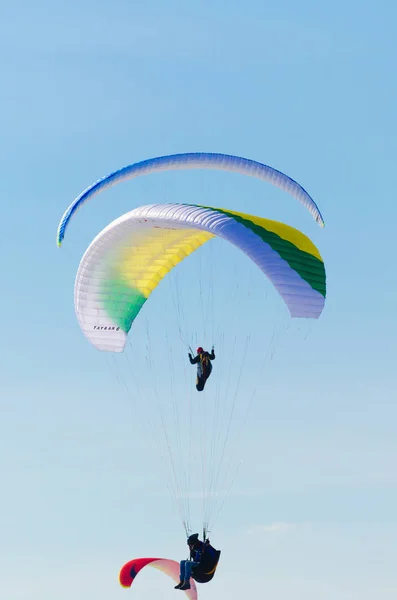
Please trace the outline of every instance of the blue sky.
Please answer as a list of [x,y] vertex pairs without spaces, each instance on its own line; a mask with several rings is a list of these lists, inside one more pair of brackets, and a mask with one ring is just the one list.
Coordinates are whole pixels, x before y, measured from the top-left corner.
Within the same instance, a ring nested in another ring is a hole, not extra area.
[[[140,204],[156,202],[198,202],[244,210],[286,222],[307,233],[318,246],[327,265],[328,301],[321,319],[310,327],[310,335],[285,335],[267,371],[255,379],[259,394],[244,431],[241,453],[243,465],[212,537],[224,554],[214,582],[200,590],[200,597],[237,599],[245,595],[273,598],[389,600],[397,595],[397,476],[395,342],[397,333],[395,252],[397,99],[395,73],[397,8],[392,1],[318,3],[313,1],[266,3],[208,2],[54,1],[25,1],[0,6],[1,115],[2,307],[0,457],[0,596],[6,600],[67,600],[176,597],[169,581],[158,572],[142,574],[134,591],[123,591],[116,582],[120,566],[134,556],[156,555],[179,559],[187,553],[184,535],[164,483],[158,458],[149,437],[137,427],[131,404],[100,357],[80,333],[73,310],[73,282],[80,258],[95,235],[113,219]],[[228,152],[259,160],[286,172],[305,186],[320,206],[327,226],[322,231],[297,202],[265,183],[230,174],[201,172],[165,173],[126,183],[102,194],[79,212],[71,224],[61,251],[55,245],[56,228],[63,212],[76,195],[98,178],[123,165],[157,155],[188,151]],[[221,275],[231,263],[242,277],[252,277],[237,254],[222,249],[218,266],[215,251],[185,265],[187,301],[195,302],[196,270],[209,256]],[[260,294],[236,326],[242,340],[244,326],[256,333],[251,351],[262,351],[257,325]],[[134,347],[145,341],[144,322],[151,315],[161,321],[161,300],[173,306],[165,284],[137,329]],[[225,328],[235,315],[219,301],[216,316]],[[167,343],[179,351],[180,341],[172,327],[167,319]],[[277,301],[270,290],[266,320],[278,314]],[[195,375],[184,365],[183,391]],[[156,362],[165,343],[152,323],[158,344]]]

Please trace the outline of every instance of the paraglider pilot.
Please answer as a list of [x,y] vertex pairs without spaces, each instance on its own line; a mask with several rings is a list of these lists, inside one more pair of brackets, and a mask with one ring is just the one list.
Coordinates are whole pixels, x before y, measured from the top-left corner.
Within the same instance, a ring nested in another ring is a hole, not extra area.
[[220,551],[215,550],[210,544],[210,542],[207,538],[204,543],[198,539],[199,535],[197,533],[189,536],[187,541],[190,551],[190,556],[188,560],[182,560],[180,563],[180,583],[173,589],[185,590],[190,589],[190,577],[201,583],[205,583],[213,578],[220,555]]
[[204,545],[205,544],[198,539],[198,534],[193,534],[186,540],[190,550],[190,556],[188,560],[182,560],[180,563],[180,583],[173,588],[175,589],[185,590],[190,589],[190,577],[191,577],[193,568],[199,565],[202,556]]
[[215,359],[214,346],[210,354],[201,347],[197,347],[197,355],[193,358],[191,353],[188,354],[189,358],[191,364],[197,364],[197,370],[196,387],[197,391],[202,391],[204,388],[206,382],[210,375],[212,371],[212,366],[211,361]]

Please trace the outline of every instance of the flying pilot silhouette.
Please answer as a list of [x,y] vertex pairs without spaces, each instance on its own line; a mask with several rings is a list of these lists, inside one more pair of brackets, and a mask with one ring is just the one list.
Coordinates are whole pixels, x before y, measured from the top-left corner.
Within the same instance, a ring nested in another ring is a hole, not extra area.
[[197,347],[197,355],[193,358],[191,353],[188,354],[189,358],[191,364],[197,364],[197,372],[196,387],[197,391],[203,391],[205,384],[207,380],[211,374],[212,370],[212,365],[211,361],[215,359],[214,346],[210,354],[201,347]]

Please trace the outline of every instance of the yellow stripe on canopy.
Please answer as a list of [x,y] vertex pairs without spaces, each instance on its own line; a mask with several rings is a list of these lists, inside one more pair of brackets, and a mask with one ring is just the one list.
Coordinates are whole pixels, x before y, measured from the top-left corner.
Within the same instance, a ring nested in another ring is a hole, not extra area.
[[230,215],[234,215],[247,220],[269,231],[274,233],[283,239],[292,243],[299,249],[312,255],[321,260],[322,260],[321,256],[318,250],[308,237],[299,231],[283,223],[252,215],[226,209],[213,209],[216,210],[221,210]]
[[188,229],[175,229],[145,228],[140,234],[134,233],[134,246],[124,248],[116,268],[123,281],[133,286],[147,298],[154,289],[170,270],[215,235],[204,231]]

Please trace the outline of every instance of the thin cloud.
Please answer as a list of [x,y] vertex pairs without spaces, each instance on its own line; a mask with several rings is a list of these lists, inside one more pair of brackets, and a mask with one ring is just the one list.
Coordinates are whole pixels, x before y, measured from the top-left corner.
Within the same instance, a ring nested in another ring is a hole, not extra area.
[[296,524],[289,523],[283,522],[275,522],[269,525],[258,525],[251,528],[248,531],[249,534],[255,534],[262,533],[266,534],[277,533],[283,533],[291,531],[296,529]]

